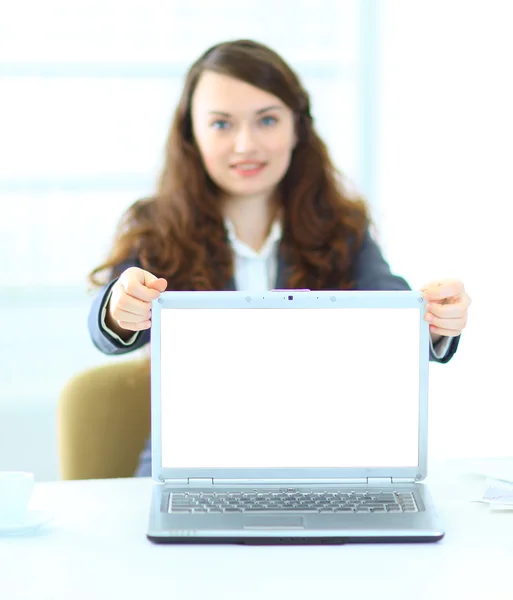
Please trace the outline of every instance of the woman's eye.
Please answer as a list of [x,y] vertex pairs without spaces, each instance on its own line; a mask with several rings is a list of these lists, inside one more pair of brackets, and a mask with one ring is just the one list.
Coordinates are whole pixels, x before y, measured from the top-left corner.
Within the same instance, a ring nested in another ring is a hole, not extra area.
[[275,125],[273,124],[277,123],[277,119],[274,117],[270,116],[266,116],[261,119],[261,123],[266,126]]
[[212,127],[216,129],[219,129],[223,130],[228,129],[230,125],[228,121],[224,120],[220,119],[222,120],[216,120],[216,121],[212,123]]

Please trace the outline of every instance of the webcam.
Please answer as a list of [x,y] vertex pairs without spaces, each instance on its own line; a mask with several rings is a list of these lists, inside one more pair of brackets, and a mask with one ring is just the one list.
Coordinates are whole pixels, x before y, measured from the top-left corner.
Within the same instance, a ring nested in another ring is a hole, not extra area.
[[288,298],[289,301],[293,300],[293,296],[291,295],[289,295]]

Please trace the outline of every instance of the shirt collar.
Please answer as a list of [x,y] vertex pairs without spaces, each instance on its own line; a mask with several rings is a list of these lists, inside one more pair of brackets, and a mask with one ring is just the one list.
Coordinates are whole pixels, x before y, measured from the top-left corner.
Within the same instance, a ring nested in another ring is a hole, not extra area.
[[243,257],[254,258],[267,258],[274,250],[277,244],[280,240],[282,236],[282,226],[280,220],[276,219],[273,223],[266,239],[259,253],[238,238],[235,231],[233,224],[227,217],[225,221],[229,241],[236,255]]

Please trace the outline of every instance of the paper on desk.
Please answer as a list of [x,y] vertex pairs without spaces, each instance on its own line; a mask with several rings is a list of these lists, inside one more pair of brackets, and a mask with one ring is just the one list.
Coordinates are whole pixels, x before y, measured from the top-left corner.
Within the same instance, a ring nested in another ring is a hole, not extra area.
[[490,479],[487,483],[488,486],[481,500],[483,502],[488,503],[490,510],[513,510],[513,484],[506,483],[501,481]]

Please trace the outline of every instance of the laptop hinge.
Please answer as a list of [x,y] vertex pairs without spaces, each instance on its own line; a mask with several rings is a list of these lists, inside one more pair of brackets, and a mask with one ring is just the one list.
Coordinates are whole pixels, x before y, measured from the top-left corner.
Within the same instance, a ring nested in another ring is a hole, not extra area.
[[366,478],[339,479],[281,479],[277,480],[269,479],[224,479],[216,478],[214,482],[215,486],[225,486],[232,485],[252,487],[275,486],[282,488],[292,487],[300,485],[302,486],[317,487],[335,486],[343,484],[346,485],[366,484]]
[[415,483],[415,478],[399,478],[385,477],[383,478],[377,477],[375,478],[367,478],[367,483],[370,485],[388,485],[394,483]]
[[214,482],[213,478],[187,478],[187,484],[192,487],[206,487],[213,486]]
[[165,484],[184,486],[199,487],[209,487],[213,486],[213,478],[167,478],[160,480]]
[[[328,485],[332,486],[338,484],[358,484],[381,485],[388,485],[394,483],[416,483],[415,478],[396,478],[386,477],[382,478],[376,477],[377,478],[348,479],[323,481],[313,480],[282,480],[278,482],[268,480],[216,479],[215,485],[247,485],[251,486],[268,485],[274,485],[278,483],[283,487],[296,484],[309,485]],[[209,487],[214,486],[214,478],[185,478],[181,479],[173,478],[164,479],[162,483],[177,485],[188,485],[192,487]]]

